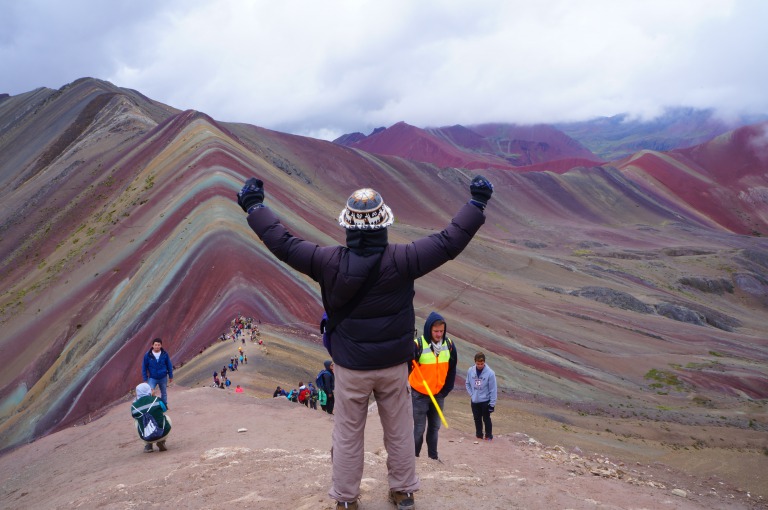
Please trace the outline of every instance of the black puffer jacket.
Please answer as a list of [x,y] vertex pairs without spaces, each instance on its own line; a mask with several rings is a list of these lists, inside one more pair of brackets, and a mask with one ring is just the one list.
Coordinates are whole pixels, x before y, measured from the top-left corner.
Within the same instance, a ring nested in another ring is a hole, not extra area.
[[[419,239],[409,244],[388,244],[383,252],[379,277],[358,306],[331,333],[334,363],[349,369],[366,370],[385,368],[408,362],[413,358],[413,343],[415,327],[415,316],[413,307],[414,281],[459,255],[485,221],[484,213],[476,206],[468,203],[462,207],[452,221],[442,232]],[[322,247],[291,235],[267,206],[253,209],[247,222],[272,253],[280,260],[317,281],[327,299],[328,312],[331,316],[356,294],[376,262],[377,256],[360,256],[344,246]]]

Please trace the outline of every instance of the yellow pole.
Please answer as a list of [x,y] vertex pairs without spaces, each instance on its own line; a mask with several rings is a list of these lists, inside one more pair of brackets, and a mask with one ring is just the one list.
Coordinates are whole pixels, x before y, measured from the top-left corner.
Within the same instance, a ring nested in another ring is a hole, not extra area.
[[418,363],[414,359],[412,362],[418,377],[421,378],[431,400],[435,407],[442,422],[446,428],[450,428],[449,427],[441,409],[432,393],[432,392],[427,383],[420,370]]

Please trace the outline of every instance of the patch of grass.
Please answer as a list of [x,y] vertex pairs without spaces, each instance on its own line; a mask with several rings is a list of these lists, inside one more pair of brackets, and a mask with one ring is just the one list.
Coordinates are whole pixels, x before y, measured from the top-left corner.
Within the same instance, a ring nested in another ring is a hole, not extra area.
[[715,357],[723,357],[723,354],[717,351],[711,351],[713,350],[709,351],[709,354]]
[[581,257],[594,255],[594,251],[587,249],[577,249],[572,251],[572,255],[574,256]]
[[144,189],[145,191],[150,189],[154,186],[154,182],[155,176],[151,174],[145,178]]
[[[677,375],[669,371],[663,370],[653,369],[649,370],[643,378],[653,381],[649,386],[654,389],[671,388],[680,391],[684,389],[684,384]],[[658,393],[662,395],[667,393]]]

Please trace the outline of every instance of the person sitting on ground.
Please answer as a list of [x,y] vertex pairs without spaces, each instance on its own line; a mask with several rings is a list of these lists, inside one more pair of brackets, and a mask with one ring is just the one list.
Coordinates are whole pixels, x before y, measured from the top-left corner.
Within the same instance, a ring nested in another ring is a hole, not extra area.
[[224,382],[224,383],[227,389],[228,388],[229,388],[231,384],[231,382],[227,377]]
[[144,452],[153,452],[153,444],[156,443],[160,451],[166,451],[166,438],[171,430],[171,418],[165,415],[166,407],[165,403],[158,397],[153,395],[153,391],[148,383],[141,383],[136,388],[136,400],[132,403],[131,410],[132,416],[136,422],[137,431],[140,437],[145,443]]
[[273,398],[275,398],[284,394],[284,390],[279,386],[277,386],[275,391],[273,393]]
[[236,387],[235,392],[238,393],[243,393],[243,388],[238,384]]

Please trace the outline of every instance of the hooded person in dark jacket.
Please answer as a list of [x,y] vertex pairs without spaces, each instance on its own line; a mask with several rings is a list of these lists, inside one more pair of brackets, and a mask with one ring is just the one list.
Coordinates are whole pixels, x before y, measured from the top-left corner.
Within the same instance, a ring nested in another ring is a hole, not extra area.
[[[272,210],[263,205],[264,193],[263,181],[249,178],[238,194],[238,203],[248,215],[248,223],[275,257],[319,282],[324,306],[330,322],[346,308],[346,316],[329,333],[335,372],[335,418],[332,439],[332,484],[329,495],[337,501],[337,508],[356,508],[364,464],[364,430],[370,394],[375,395],[384,434],[384,442],[388,455],[388,477],[391,501],[401,510],[414,508],[413,492],[420,488],[415,466],[412,405],[408,390],[408,367],[413,357],[413,333],[415,328],[414,297],[414,281],[459,255],[485,221],[484,210],[493,190],[491,183],[482,176],[476,176],[470,184],[471,200],[463,206],[444,230],[408,244],[389,244],[386,230],[394,221],[394,216],[378,192],[369,188],[359,189],[351,195],[339,216],[339,224],[346,229],[346,246],[322,247],[294,236],[282,225]],[[362,295],[361,289],[371,282],[370,288]]]
[[429,395],[433,395],[441,411],[443,411],[445,397],[454,388],[457,362],[457,351],[455,345],[447,336],[447,325],[445,319],[436,312],[431,312],[425,323],[423,335],[415,340],[414,362],[419,365],[419,370],[413,370],[409,377],[412,393],[415,451],[416,457],[420,455],[426,425],[426,439],[429,459],[439,460],[437,449],[438,437],[441,421],[438,411]]

